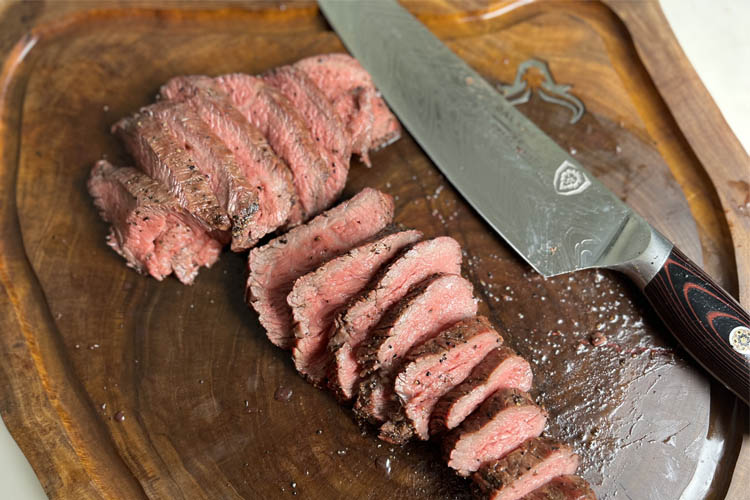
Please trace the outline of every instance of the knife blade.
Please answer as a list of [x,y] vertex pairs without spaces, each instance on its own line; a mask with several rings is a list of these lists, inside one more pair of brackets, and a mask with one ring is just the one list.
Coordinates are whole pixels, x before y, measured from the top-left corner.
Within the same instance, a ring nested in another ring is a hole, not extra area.
[[694,358],[747,404],[750,400],[750,317],[737,301],[655,229],[603,185],[572,156],[505,100],[494,88],[394,0],[363,1],[353,0],[319,0],[320,8],[349,51],[359,60],[402,123],[450,182],[495,231],[538,272],[547,277],[593,267],[618,270],[629,276],[642,290],[669,330]]

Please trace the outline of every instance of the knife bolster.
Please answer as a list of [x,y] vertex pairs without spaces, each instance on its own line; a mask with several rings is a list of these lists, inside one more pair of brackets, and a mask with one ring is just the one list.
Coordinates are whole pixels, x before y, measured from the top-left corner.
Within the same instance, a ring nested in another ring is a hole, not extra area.
[[625,274],[643,290],[659,272],[668,258],[674,246],[670,241],[654,228],[649,226],[651,230],[651,237],[648,245],[644,251],[636,258],[624,263],[609,267]]

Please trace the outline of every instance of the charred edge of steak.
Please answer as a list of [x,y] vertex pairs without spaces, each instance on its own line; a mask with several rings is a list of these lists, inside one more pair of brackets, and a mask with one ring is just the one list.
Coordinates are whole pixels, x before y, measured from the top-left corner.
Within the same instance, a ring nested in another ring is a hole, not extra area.
[[[379,425],[383,423],[386,417],[393,410],[395,403],[395,396],[392,391],[393,382],[390,378],[384,377],[379,373],[374,373],[367,378],[359,382],[357,396],[353,409],[354,414],[358,421],[375,425]],[[381,402],[378,395],[379,391],[386,397],[385,401],[382,401],[383,407],[378,406]]]
[[164,126],[148,113],[137,113],[130,117],[124,118],[113,125],[112,130],[123,142],[126,148],[141,169],[157,180],[161,181],[179,200],[184,209],[208,228],[220,231],[230,230],[231,222],[227,214],[221,207],[209,184],[207,176],[198,171],[189,155],[176,143]]
[[160,101],[143,109],[157,117],[171,134],[172,138],[190,152],[198,169],[210,177],[213,191],[232,222],[231,234],[232,238],[231,250],[237,252],[253,247],[258,238],[256,221],[259,207],[258,194],[240,169],[233,153],[193,108],[186,102]]
[[239,110],[234,107],[229,97],[212,78],[205,76],[173,77],[159,91],[163,97],[185,102],[194,109],[217,136],[233,151],[244,174],[257,192],[260,204],[257,237],[261,237],[275,230],[286,222],[293,206],[296,202],[296,194],[291,171],[286,163],[278,157],[259,129],[249,122]]
[[[533,438],[526,441],[502,458],[485,463],[471,476],[480,493],[485,495],[502,491],[507,488],[527,474],[533,474],[532,470],[554,455],[560,453],[572,459],[577,465],[577,457],[570,447],[558,441],[546,438]],[[565,472],[569,474],[573,472]]]
[[[381,439],[396,444],[403,444],[415,435],[420,439],[425,440],[429,438],[428,426],[430,414],[410,415],[412,402],[408,398],[409,392],[416,392],[411,389],[411,384],[422,385],[429,381],[433,385],[428,389],[437,393],[417,401],[422,405],[435,403],[443,394],[462,381],[473,366],[480,362],[488,351],[502,345],[503,339],[484,315],[459,321],[423,344],[414,348],[407,354],[404,364],[395,378],[394,391],[397,397],[398,409],[389,416],[389,421],[381,427]],[[462,353],[468,344],[472,344],[474,359],[458,369],[454,365],[456,357],[460,358]],[[423,383],[418,377],[423,372],[426,378]],[[415,421],[414,417],[427,420]]]

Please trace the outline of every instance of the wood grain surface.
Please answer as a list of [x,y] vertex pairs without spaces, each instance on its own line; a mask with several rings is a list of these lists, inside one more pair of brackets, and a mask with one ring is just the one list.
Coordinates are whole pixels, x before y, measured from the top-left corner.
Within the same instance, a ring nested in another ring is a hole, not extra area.
[[[0,357],[0,413],[52,498],[284,498],[449,498],[466,496],[467,483],[452,476],[429,443],[392,448],[377,441],[371,429],[356,427],[350,413],[297,376],[287,355],[267,342],[254,314],[243,304],[244,255],[226,254],[190,288],[171,279],[161,283],[135,274],[104,244],[105,224],[100,221],[84,189],[91,164],[104,155],[117,164],[130,161],[108,130],[113,121],[151,101],[160,84],[173,75],[191,73],[258,72],[314,54],[343,49],[311,4],[236,3],[156,7],[148,3],[38,3],[0,5],[0,54],[4,61],[0,82],[0,284]],[[604,499],[623,492],[634,498],[676,498],[683,489],[711,498],[724,498],[735,466],[747,410],[688,361],[633,287],[615,274],[592,271],[544,281],[519,260],[449,186],[409,136],[373,156],[373,169],[354,163],[346,195],[370,185],[395,195],[398,221],[431,235],[449,234],[467,249],[464,273],[475,285],[483,312],[508,331],[509,343],[533,362],[538,398],[551,412],[550,434],[573,442],[584,458],[583,474]],[[547,61],[557,82],[569,84],[588,109],[579,123],[569,125],[570,111],[534,96],[521,110],[593,171],[602,180],[726,286],[748,282],[747,227],[720,208],[733,200],[710,165],[745,161],[731,146],[712,154],[712,144],[693,138],[678,121],[686,103],[664,93],[666,77],[644,53],[661,43],[641,27],[661,18],[651,5],[551,2],[433,2],[405,2],[422,20],[492,83],[511,82],[518,64],[531,57]],[[707,111],[704,125],[720,135],[724,126]],[[588,341],[595,331],[606,334],[607,344],[595,347]],[[273,398],[279,388],[292,389],[288,403]],[[716,109],[706,95],[694,97],[704,109]],[[390,475],[378,467],[386,456],[393,459]]]

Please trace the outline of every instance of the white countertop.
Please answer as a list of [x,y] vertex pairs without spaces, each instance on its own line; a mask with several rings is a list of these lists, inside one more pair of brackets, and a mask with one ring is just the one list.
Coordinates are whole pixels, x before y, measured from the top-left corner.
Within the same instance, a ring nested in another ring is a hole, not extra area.
[[[663,9],[682,47],[746,151],[750,152],[750,1],[740,0],[660,0]],[[0,420],[0,481],[2,498],[16,500],[42,500],[47,498],[31,467],[8,432],[4,424]]]

